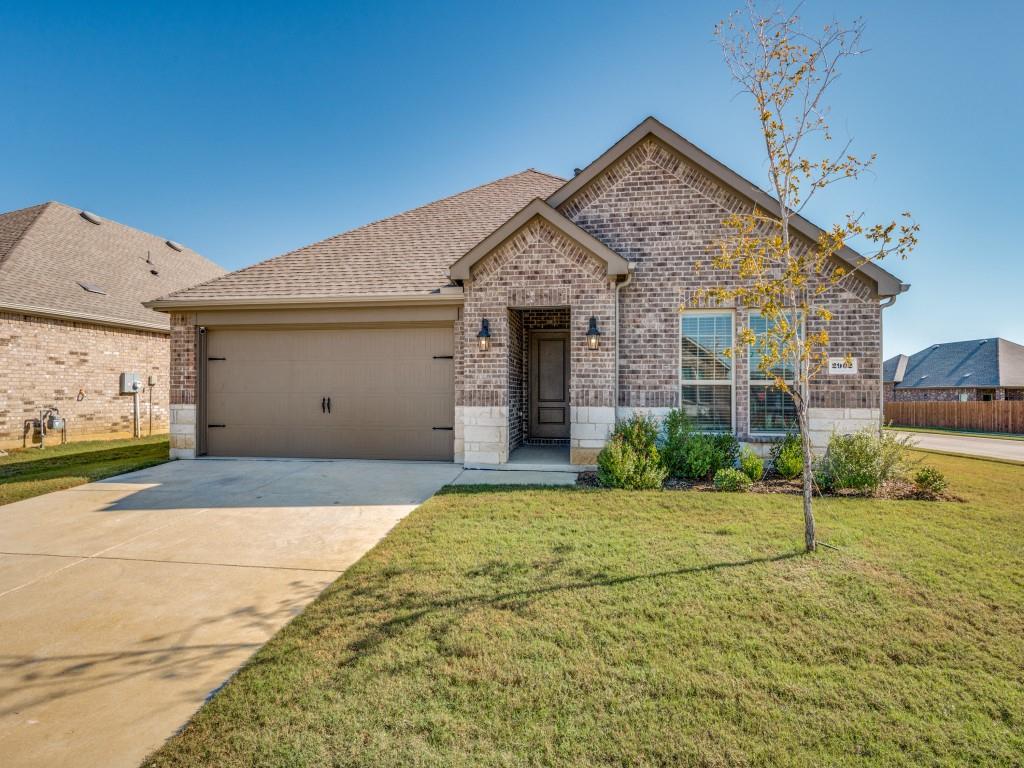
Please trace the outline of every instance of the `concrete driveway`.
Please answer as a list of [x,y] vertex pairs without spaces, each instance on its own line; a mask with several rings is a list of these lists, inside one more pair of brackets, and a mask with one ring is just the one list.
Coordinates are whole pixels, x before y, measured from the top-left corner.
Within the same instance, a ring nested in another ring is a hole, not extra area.
[[0,764],[7,768],[26,766],[134,766],[176,731],[218,686],[280,628],[416,506],[458,475],[462,467],[439,463],[279,460],[205,460],[176,462],[0,507]]
[[1024,463],[1024,440],[1020,440],[966,435],[899,431],[900,437],[910,437],[916,446],[924,450],[958,454],[983,458],[993,458]]

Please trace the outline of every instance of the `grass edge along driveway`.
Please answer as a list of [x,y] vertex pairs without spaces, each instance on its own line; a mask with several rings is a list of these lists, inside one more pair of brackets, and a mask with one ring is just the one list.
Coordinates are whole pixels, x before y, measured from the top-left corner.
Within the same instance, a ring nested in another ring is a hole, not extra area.
[[824,499],[817,503],[821,536],[843,550],[801,555],[799,498],[730,494],[554,489],[450,489],[425,503],[272,640],[181,732],[146,762],[150,766],[507,766],[662,765],[733,766],[1015,765],[1024,751],[1024,524],[1018,501],[1024,467],[933,455],[965,503]]
[[0,505],[5,504],[156,465],[168,461],[168,439],[165,434],[133,440],[92,441],[75,442],[41,449],[33,448],[11,450],[7,456],[0,456]]

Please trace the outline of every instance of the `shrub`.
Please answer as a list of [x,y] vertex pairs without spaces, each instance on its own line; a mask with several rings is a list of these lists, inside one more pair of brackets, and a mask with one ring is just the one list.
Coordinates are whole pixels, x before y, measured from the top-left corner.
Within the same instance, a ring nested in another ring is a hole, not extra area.
[[789,433],[780,441],[774,444],[771,451],[770,460],[774,471],[787,480],[791,480],[801,476],[803,472],[803,455],[800,435],[796,433]]
[[761,480],[764,474],[764,462],[750,447],[744,446],[740,452],[738,461],[740,470],[753,482],[757,482]]
[[713,480],[713,484],[716,491],[745,492],[749,490],[752,484],[751,478],[742,471],[732,468],[721,468],[715,474]]
[[664,431],[663,444],[661,450],[665,466],[671,476],[695,480],[711,478],[721,468],[735,466],[739,452],[739,443],[734,435],[727,433],[704,433],[695,431],[684,413],[678,409],[672,409],[665,418],[663,427]]
[[868,428],[851,434],[834,434],[830,439],[826,454],[819,468],[819,482],[824,488],[832,490],[851,490],[861,493],[875,493],[882,484],[889,480],[902,476],[906,469],[905,449],[907,440],[872,428]]
[[944,474],[937,468],[930,466],[923,466],[914,474],[914,484],[919,495],[926,498],[934,499],[941,495],[943,491],[947,488],[948,482]]
[[659,430],[658,421],[641,414],[637,414],[616,424],[613,434],[621,436],[630,446],[641,452],[656,446]]
[[661,487],[667,474],[656,445],[658,430],[656,422],[644,416],[636,416],[617,424],[610,441],[598,456],[598,476],[601,484],[610,487],[630,489],[655,489]]
[[679,409],[673,409],[666,416],[663,423],[664,435],[661,452],[664,463],[670,474],[675,477],[683,476],[683,467],[685,462],[686,448],[687,443],[693,433],[690,422],[684,412]]

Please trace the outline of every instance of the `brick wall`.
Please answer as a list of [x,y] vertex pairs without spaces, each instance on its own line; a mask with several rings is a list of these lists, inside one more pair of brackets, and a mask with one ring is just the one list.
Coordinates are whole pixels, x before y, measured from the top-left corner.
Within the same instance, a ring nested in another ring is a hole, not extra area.
[[[710,269],[709,262],[716,243],[726,234],[721,220],[730,213],[750,210],[750,203],[652,137],[638,145],[559,208],[563,214],[637,266],[632,282],[621,290],[621,333],[619,406],[626,408],[666,408],[679,406],[679,311],[698,289],[714,287],[735,279],[735,272]],[[860,371],[854,376],[830,377],[822,373],[812,385],[812,408],[880,408],[881,312],[872,290],[862,281],[850,281],[841,288],[831,288],[820,301],[832,311],[830,354],[857,356]],[[735,367],[736,394],[735,421],[739,436],[747,437],[749,404],[747,355],[737,355]],[[748,312],[735,307],[734,327],[737,331],[748,323]],[[812,333],[821,327],[820,321],[810,319],[807,330]]]
[[170,344],[170,403],[176,405],[195,404],[197,379],[195,335],[196,331],[194,313],[172,313],[170,320],[171,327]]
[[528,356],[527,337],[524,327],[523,312],[511,308],[508,312],[508,370],[507,379],[509,408],[508,412],[509,440],[509,450],[511,451],[521,445],[527,432],[527,395],[529,388],[527,384],[526,373]]
[[[139,373],[146,388],[140,398],[140,422],[142,434],[149,434],[152,412],[152,434],[168,432],[169,381],[169,342],[166,334],[9,313],[0,313],[0,429],[0,447],[16,447],[22,444],[25,420],[37,418],[40,409],[55,405],[68,421],[68,435],[71,440],[130,437],[133,429],[133,397],[119,394],[119,377],[122,372]],[[155,377],[157,384],[151,388],[147,382],[150,375]]]

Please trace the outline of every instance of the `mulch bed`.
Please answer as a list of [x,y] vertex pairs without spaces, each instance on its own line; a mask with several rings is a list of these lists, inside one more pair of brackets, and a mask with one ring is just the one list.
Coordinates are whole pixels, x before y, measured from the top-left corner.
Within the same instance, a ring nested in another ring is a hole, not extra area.
[[[896,480],[885,483],[876,494],[870,496],[852,491],[841,491],[822,493],[816,489],[814,496],[819,497],[846,498],[870,498],[898,500],[963,501],[958,497],[946,492],[937,497],[921,495],[914,484],[908,480]],[[754,483],[750,489],[750,493],[798,495],[802,495],[802,484],[799,479],[789,480],[776,475],[768,475],[759,482]],[[668,478],[663,485],[663,490],[674,491],[688,491],[717,492],[710,480],[691,481],[677,478]],[[577,487],[602,488],[596,472],[580,472],[577,479]]]

